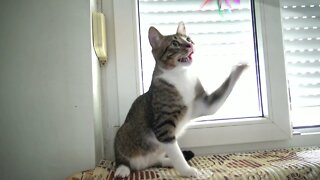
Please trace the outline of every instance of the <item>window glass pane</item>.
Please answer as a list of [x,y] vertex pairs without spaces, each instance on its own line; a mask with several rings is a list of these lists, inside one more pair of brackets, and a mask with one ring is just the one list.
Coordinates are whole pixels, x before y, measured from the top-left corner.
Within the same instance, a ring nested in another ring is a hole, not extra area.
[[287,72],[289,82],[291,98],[291,104],[293,115],[293,124],[295,127],[300,126],[307,126],[320,125],[320,2],[316,0],[301,1],[295,0],[281,0],[282,6],[281,11],[282,15],[283,35],[285,58],[286,58]]
[[259,83],[259,75],[257,72],[257,63],[254,39],[253,20],[251,9],[251,2],[248,0],[241,0],[241,4],[231,4],[232,10],[230,11],[226,5],[222,3],[222,16],[219,12],[215,2],[209,4],[202,8],[200,8],[202,1],[196,0],[139,0],[139,7],[140,25],[143,83],[144,91],[147,91],[150,85],[154,65],[154,61],[148,39],[148,30],[150,26],[156,27],[162,34],[166,35],[175,33],[178,22],[183,21],[186,25],[187,32],[195,44],[195,52],[193,55],[193,65],[206,91],[210,93],[220,86],[230,73],[232,66],[240,62],[246,62],[251,66],[243,75],[226,102],[218,112],[208,119],[222,119],[252,117],[261,117],[263,114],[261,103]]

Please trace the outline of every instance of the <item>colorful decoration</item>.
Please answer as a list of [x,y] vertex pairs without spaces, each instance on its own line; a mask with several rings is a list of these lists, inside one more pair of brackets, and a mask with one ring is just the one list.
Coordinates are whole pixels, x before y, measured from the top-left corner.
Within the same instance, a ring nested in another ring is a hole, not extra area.
[[[217,5],[219,14],[222,15],[223,15],[223,11],[221,9],[222,4],[222,0],[216,0]],[[228,6],[228,10],[231,12],[232,7],[230,1],[231,0],[224,0],[225,4]],[[202,8],[208,4],[211,0],[204,0],[201,6],[199,7]],[[234,3],[239,4],[240,4],[240,0],[233,0]]]

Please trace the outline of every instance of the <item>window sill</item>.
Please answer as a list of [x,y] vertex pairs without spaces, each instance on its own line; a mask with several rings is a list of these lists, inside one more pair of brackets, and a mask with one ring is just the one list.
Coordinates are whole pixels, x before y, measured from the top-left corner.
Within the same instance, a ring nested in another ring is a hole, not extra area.
[[294,128],[293,136],[294,135],[317,135],[319,134],[320,136],[320,128],[318,125],[317,127],[313,127],[299,128]]
[[215,127],[237,126],[246,125],[259,124],[268,123],[269,121],[267,118],[261,117],[244,118],[228,119],[222,120],[218,119],[212,120],[206,116],[207,117],[202,117],[192,120],[192,121],[189,125],[188,129],[210,128]]
[[239,144],[248,143],[261,142],[283,140],[290,139],[292,136],[292,132],[286,131],[279,127],[277,123],[269,119],[265,118],[247,118],[249,119],[237,120],[212,121],[202,122],[193,122],[186,131],[184,135],[179,140],[181,147],[185,147],[189,148],[194,147],[201,147],[223,145]]
[[[223,153],[227,153],[244,152],[260,150],[266,150],[283,148],[298,147],[319,146],[320,146],[320,133],[315,133],[317,134],[308,133],[310,134],[293,135],[291,139],[276,141],[266,141],[262,142],[246,143],[235,144],[221,145],[217,145],[198,147],[187,148],[183,148],[183,149],[192,150],[195,154],[200,155],[212,154]],[[212,139],[210,140],[214,141],[213,137],[207,137],[207,139]],[[222,135],[220,137],[216,137],[218,140]],[[201,140],[199,137],[199,141]]]

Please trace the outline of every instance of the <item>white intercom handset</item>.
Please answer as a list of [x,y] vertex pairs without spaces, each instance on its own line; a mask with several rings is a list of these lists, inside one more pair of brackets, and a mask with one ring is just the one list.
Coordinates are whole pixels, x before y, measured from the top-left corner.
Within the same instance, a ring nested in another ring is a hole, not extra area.
[[93,43],[94,49],[99,61],[102,65],[106,63],[107,59],[107,54],[106,35],[106,31],[105,18],[103,14],[104,13],[97,12],[93,12],[92,17],[92,23]]

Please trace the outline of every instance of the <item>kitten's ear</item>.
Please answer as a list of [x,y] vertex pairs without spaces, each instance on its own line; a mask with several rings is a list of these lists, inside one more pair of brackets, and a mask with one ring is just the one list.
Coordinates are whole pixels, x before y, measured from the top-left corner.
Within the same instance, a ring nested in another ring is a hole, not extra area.
[[149,28],[148,36],[150,44],[152,47],[154,49],[160,46],[161,41],[159,40],[161,40],[163,36],[162,35],[156,28],[152,27]]
[[177,34],[186,35],[186,30],[184,22],[181,21],[178,26],[177,30]]

